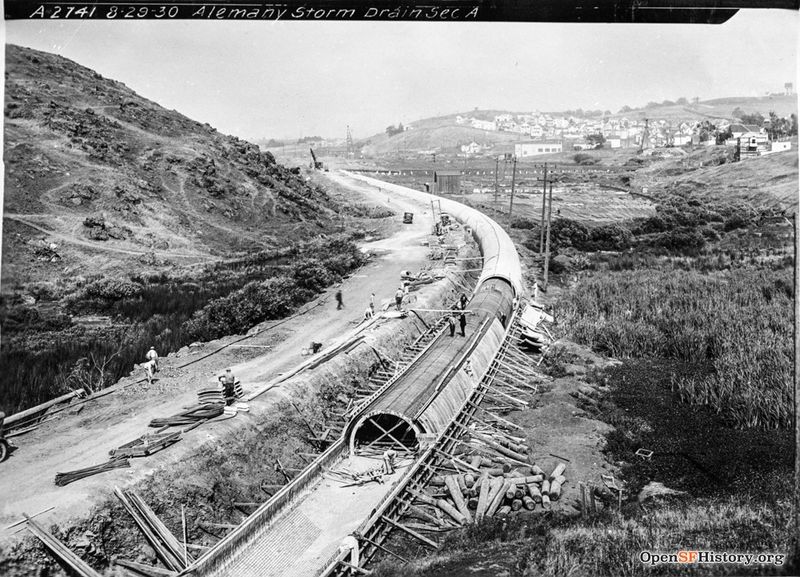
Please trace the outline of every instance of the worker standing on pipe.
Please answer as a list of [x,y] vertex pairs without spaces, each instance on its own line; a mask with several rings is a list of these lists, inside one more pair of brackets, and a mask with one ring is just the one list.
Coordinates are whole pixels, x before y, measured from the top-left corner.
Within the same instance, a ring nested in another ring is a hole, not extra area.
[[454,315],[450,314],[449,316],[448,314],[448,323],[450,331],[450,336],[454,338],[456,325]]
[[337,310],[341,310],[343,307],[343,301],[342,292],[340,288],[339,290],[337,290],[335,294],[335,298],[337,302]]
[[359,536],[357,532],[354,532],[343,539],[339,546],[339,551],[343,553],[349,551],[350,555],[349,563],[354,566],[359,566],[359,542],[357,536]]
[[465,337],[465,330],[467,323],[466,316],[465,312],[462,312],[459,317],[459,323],[462,337]]

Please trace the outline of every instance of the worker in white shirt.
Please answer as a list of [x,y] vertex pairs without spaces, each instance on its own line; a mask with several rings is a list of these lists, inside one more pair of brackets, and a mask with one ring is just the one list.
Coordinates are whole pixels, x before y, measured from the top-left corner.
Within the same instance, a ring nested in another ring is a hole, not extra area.
[[154,362],[154,372],[158,372],[159,368],[159,356],[154,347],[151,346],[149,350],[146,355],[146,360]]

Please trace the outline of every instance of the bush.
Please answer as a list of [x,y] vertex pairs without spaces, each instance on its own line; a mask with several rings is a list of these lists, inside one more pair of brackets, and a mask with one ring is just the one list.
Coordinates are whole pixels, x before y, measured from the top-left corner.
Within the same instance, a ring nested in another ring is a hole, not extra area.
[[631,231],[621,225],[614,224],[610,225],[605,225],[597,227],[591,230],[589,239],[589,243],[594,250],[620,251],[630,247],[633,237]]
[[585,166],[589,165],[593,165],[598,163],[598,159],[594,158],[592,155],[585,153],[578,153],[573,156],[574,163]]
[[295,282],[300,288],[307,289],[315,293],[334,282],[335,276],[319,259],[310,258],[299,261],[291,267],[291,275]]
[[511,224],[511,228],[522,229],[532,229],[536,227],[538,228],[538,223],[532,219],[524,218],[515,218]]
[[83,296],[89,298],[96,298],[108,300],[118,300],[124,298],[129,298],[137,296],[142,292],[143,288],[140,284],[134,282],[118,279],[106,278],[102,278],[89,283],[83,290]]
[[575,220],[564,218],[557,218],[552,222],[551,229],[551,242],[554,250],[572,247],[579,250],[583,250],[589,237],[589,229],[583,224]]
[[[696,254],[705,246],[706,240],[701,231],[689,228],[674,229],[657,235],[651,241],[653,246],[661,247],[680,254]],[[713,233],[713,229],[709,229]]]
[[288,315],[296,305],[308,298],[314,292],[299,287],[293,278],[282,276],[249,283],[241,289],[225,297],[216,299],[194,314],[192,318],[183,325],[184,330],[194,339],[210,340],[231,334],[244,333],[253,326],[265,320],[273,319]]

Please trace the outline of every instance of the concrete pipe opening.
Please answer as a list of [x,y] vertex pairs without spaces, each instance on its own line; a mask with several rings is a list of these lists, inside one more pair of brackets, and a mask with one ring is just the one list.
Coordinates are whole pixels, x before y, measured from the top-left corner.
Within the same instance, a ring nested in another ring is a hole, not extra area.
[[351,452],[363,453],[374,452],[381,453],[389,449],[401,452],[415,452],[419,446],[418,434],[419,430],[412,423],[401,416],[389,413],[378,413],[368,415],[359,420],[352,432],[350,443]]

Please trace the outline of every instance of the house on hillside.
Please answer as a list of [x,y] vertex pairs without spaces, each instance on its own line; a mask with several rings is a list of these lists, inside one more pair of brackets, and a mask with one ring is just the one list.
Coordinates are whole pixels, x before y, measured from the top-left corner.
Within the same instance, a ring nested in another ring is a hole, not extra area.
[[756,125],[732,124],[731,123],[730,128],[733,140],[741,137],[748,133],[765,133],[765,129]]
[[737,154],[740,159],[758,156],[769,153],[769,146],[768,135],[764,132],[747,132],[736,138]]
[[543,154],[558,153],[562,152],[563,146],[563,142],[560,140],[544,140],[540,141],[536,141],[515,143],[514,148],[514,153],[517,158],[520,158],[539,155]]
[[471,121],[471,127],[479,129],[489,131],[497,131],[497,126],[494,121],[487,121],[473,118]]
[[460,149],[462,153],[471,154],[476,154],[481,151],[483,147],[474,141],[470,143],[465,145],[461,145]]

